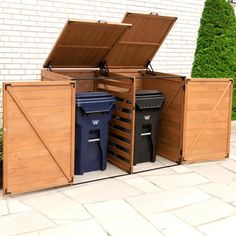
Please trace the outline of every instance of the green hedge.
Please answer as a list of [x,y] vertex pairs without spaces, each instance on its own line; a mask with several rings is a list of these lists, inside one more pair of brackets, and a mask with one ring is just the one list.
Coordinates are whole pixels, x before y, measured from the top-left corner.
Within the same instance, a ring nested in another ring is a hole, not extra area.
[[[224,0],[206,0],[204,9],[202,15],[200,28],[198,34],[197,46],[192,71],[192,77],[199,78],[232,78],[236,81],[236,20],[234,10],[230,3]],[[233,103],[233,119],[236,119],[236,90],[235,88]]]

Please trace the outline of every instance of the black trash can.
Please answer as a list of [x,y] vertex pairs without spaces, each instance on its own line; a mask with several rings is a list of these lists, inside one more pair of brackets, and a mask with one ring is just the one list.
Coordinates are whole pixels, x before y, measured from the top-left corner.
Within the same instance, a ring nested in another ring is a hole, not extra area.
[[106,170],[106,160],[108,140],[108,128],[109,122],[111,118],[112,111],[115,101],[115,97],[105,92],[91,92],[87,93],[78,93],[76,96],[76,113],[75,146],[75,175],[81,175],[86,172],[98,170]]
[[134,157],[134,166],[138,163],[147,162],[156,162],[156,150],[157,134],[158,122],[160,114],[161,109],[165,100],[164,93],[154,90],[139,90],[136,94],[136,104],[135,127],[135,134]]

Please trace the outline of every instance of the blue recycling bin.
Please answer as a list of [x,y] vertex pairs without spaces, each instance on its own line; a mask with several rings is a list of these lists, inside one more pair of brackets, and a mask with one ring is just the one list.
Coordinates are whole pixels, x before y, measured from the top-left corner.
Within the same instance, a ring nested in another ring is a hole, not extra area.
[[76,98],[76,109],[75,150],[75,175],[81,175],[87,172],[98,170],[106,170],[106,160],[108,140],[108,127],[115,101],[116,101],[115,97],[108,93],[104,92],[88,92],[84,93],[77,93]]

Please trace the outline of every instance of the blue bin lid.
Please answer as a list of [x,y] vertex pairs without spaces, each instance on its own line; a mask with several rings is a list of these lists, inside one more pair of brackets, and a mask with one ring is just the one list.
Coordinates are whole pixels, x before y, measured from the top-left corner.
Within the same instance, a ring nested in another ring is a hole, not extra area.
[[79,107],[86,113],[108,112],[110,112],[116,100],[114,96],[108,93],[104,92],[87,92],[85,93],[77,93],[76,96],[76,103],[77,107]]
[[78,93],[76,94],[76,98],[81,99],[89,99],[93,98],[95,99],[104,98],[108,98],[113,97],[112,95],[106,92],[81,92],[83,93]]

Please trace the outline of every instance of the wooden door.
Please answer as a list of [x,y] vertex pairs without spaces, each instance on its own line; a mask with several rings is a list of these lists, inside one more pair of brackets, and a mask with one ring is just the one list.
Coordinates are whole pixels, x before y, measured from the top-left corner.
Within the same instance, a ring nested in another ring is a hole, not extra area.
[[4,146],[3,155],[4,175],[4,184],[3,188],[5,194],[13,193],[12,194],[25,192],[68,184],[73,181],[74,163],[74,134],[75,100],[75,84],[72,82],[30,82],[26,83],[3,83],[3,98]]
[[183,145],[183,161],[190,162],[205,161],[222,159],[229,156],[229,151],[230,130],[231,122],[232,96],[233,82],[228,79],[191,79],[186,83],[185,106],[184,124]]
[[184,90],[185,78],[162,73],[156,73],[156,76],[146,76],[142,81],[142,89],[153,89],[158,90],[164,93],[165,97],[165,102],[160,117],[157,134],[157,154],[175,162],[181,162],[182,146],[183,118],[184,110]]

